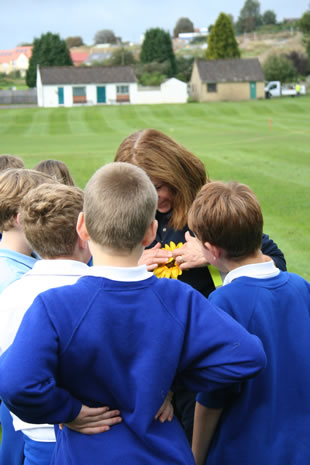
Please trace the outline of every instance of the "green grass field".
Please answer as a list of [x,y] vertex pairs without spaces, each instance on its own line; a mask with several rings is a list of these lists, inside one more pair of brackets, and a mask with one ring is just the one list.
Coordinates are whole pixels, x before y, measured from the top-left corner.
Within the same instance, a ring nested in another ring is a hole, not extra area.
[[265,221],[264,231],[274,239],[285,254],[289,270],[300,274],[310,281],[310,196],[309,192],[310,174],[310,97],[286,98],[236,103],[225,103],[170,105],[116,106],[64,108],[56,109],[24,108],[18,109],[0,109],[0,153],[9,153],[21,156],[29,168],[42,159],[51,158],[60,159],[67,163],[77,184],[83,188],[94,170],[112,160],[119,144],[127,135],[141,128],[152,127],[167,133],[188,148],[203,160],[211,179],[229,180],[233,179],[249,184],[255,191],[262,205]]

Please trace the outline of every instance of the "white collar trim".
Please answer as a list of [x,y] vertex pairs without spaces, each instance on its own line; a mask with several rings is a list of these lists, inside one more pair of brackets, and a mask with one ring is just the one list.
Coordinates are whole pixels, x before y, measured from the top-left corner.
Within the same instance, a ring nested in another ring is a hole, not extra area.
[[145,280],[151,277],[153,273],[147,271],[146,265],[143,265],[135,267],[125,267],[127,268],[108,266],[95,266],[89,267],[87,274],[89,276],[103,277],[110,280],[119,281],[123,281],[127,282],[132,281],[138,281]]
[[229,272],[226,276],[223,282],[223,285],[226,285],[230,283],[235,279],[243,276],[255,278],[260,279],[265,279],[274,277],[278,275],[280,271],[275,265],[272,260],[267,262],[262,263],[252,264],[241,266]]
[[89,268],[86,264],[82,262],[77,260],[55,259],[43,259],[35,262],[33,268],[24,276],[39,275],[66,275],[70,274],[79,276],[87,273]]

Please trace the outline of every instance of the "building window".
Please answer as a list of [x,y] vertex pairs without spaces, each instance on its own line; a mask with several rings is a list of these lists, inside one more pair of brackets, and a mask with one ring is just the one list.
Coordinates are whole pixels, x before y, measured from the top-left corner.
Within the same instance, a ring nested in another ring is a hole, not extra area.
[[76,104],[86,103],[86,87],[73,87],[73,103]]
[[127,85],[118,85],[117,88],[117,94],[129,94],[129,86]]
[[217,92],[217,84],[215,83],[208,83],[207,86],[207,92],[211,93],[212,91],[213,93]]
[[129,86],[127,85],[117,85],[116,88],[116,101],[119,102],[128,102],[130,101],[129,96]]

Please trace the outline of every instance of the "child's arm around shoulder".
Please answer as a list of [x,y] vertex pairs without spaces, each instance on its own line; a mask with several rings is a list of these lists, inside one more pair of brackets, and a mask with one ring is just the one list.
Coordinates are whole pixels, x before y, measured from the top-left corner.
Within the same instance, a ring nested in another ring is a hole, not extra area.
[[78,415],[82,406],[81,402],[73,397],[69,392],[57,386],[56,383],[58,362],[57,358],[58,348],[58,334],[48,315],[42,297],[38,296],[26,313],[13,343],[0,358],[0,395],[11,411],[25,421],[33,423],[48,423],[55,424],[74,420]]

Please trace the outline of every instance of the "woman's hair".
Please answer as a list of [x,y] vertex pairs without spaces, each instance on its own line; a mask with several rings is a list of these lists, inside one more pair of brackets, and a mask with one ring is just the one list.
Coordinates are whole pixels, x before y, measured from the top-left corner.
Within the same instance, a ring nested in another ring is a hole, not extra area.
[[71,175],[67,166],[63,161],[49,159],[41,161],[33,168],[34,170],[46,173],[53,177],[59,182],[66,185],[73,186],[75,185],[74,181]]
[[145,129],[132,134],[125,139],[118,148],[114,161],[131,163],[143,169],[151,179],[167,184],[172,189],[175,194],[172,214],[169,225],[175,229],[182,229],[187,223],[187,216],[189,209],[193,202],[197,193],[200,189],[207,181],[207,174],[203,163],[196,156],[165,134],[155,129]]

